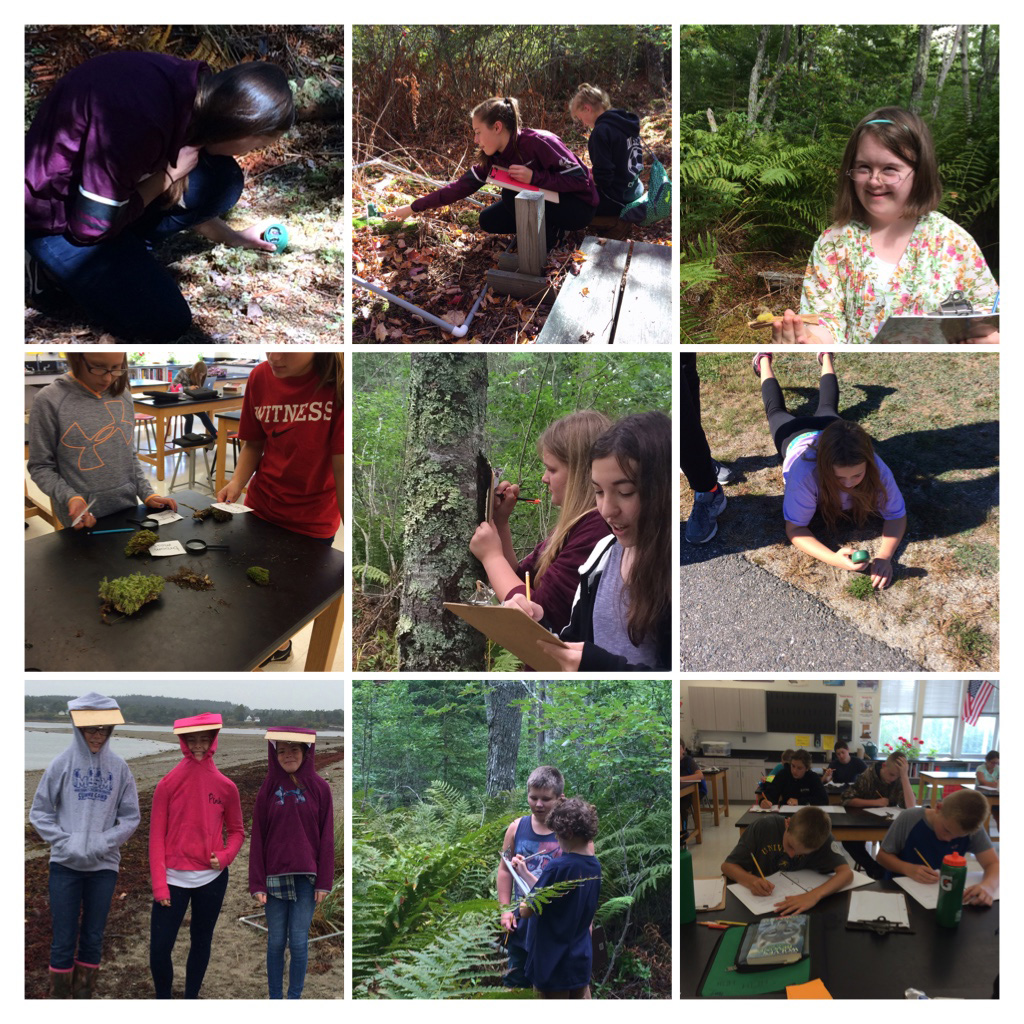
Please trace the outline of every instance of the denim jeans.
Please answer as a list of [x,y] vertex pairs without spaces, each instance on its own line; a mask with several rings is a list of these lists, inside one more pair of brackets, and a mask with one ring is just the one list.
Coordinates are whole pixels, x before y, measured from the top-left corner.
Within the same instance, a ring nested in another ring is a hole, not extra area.
[[118,875],[115,870],[79,871],[51,861],[49,868],[49,896],[53,933],[49,965],[56,970],[70,970],[76,961],[91,966],[98,965],[101,959],[104,929]]
[[191,433],[193,422],[196,415],[199,418],[209,434],[216,436],[216,428],[209,414],[203,412],[196,414],[188,414],[184,415],[184,434]]
[[151,924],[150,967],[157,999],[172,999],[173,968],[171,956],[180,926],[191,903],[190,947],[187,960],[184,998],[197,1000],[210,959],[213,934],[221,909],[228,881],[228,869],[226,868],[212,881],[195,889],[169,885],[171,906],[165,907],[154,901],[152,905]]
[[150,254],[151,247],[175,233],[222,215],[236,204],[243,187],[243,174],[233,158],[202,153],[195,169],[191,172],[181,205],[163,211],[152,203],[141,217],[112,238],[93,245],[77,245],[65,235],[28,235],[25,249],[39,261],[64,292],[93,320],[122,340],[174,341],[191,328],[191,312],[173,276]]
[[315,908],[315,889],[303,875],[294,877],[297,901],[284,900],[268,895],[265,907],[268,932],[267,945],[267,971],[269,999],[282,999],[285,945],[290,948],[289,981],[287,999],[301,999],[308,962],[308,943],[309,931]]

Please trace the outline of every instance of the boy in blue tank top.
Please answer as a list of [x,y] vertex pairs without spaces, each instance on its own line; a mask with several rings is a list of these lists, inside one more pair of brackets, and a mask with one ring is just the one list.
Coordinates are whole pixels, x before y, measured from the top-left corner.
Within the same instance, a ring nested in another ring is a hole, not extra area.
[[[552,766],[540,766],[530,774],[527,784],[527,796],[531,814],[515,819],[506,830],[497,877],[498,902],[505,907],[513,903],[515,892],[511,870],[515,870],[531,887],[549,863],[561,853],[557,836],[546,824],[549,813],[563,799],[564,780],[560,771]],[[530,984],[524,972],[526,957],[526,927],[521,925],[513,911],[504,911],[501,916],[501,924],[506,933],[506,946],[509,956],[509,970],[502,982],[507,986],[529,988]]]

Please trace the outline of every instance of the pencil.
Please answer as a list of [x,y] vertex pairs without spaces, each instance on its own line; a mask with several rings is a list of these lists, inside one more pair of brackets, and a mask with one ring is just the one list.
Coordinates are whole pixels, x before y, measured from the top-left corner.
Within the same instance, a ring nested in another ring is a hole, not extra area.
[[526,597],[527,601],[531,600],[530,574],[528,570],[525,575]]
[[763,872],[758,863],[755,856],[751,854],[752,859],[755,864],[760,875],[761,875],[762,879],[767,880],[763,873]]
[[920,851],[915,848],[915,852],[926,866],[933,870],[934,870],[931,865],[924,857],[920,852]]

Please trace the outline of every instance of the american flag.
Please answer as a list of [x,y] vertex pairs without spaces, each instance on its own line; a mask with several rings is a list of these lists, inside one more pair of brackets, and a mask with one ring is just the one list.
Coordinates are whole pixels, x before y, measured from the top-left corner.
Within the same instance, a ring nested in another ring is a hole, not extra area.
[[971,680],[968,684],[963,703],[962,718],[967,725],[975,726],[994,688],[993,684],[987,681]]

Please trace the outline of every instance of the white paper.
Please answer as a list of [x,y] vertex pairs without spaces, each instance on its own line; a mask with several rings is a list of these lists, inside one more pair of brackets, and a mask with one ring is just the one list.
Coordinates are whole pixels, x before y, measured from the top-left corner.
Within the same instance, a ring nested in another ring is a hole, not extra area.
[[696,908],[698,912],[709,910],[720,905],[723,900],[723,877],[715,879],[694,879],[694,891]]
[[[928,909],[936,909],[937,905],[939,889],[938,883],[922,883],[904,876],[894,877],[894,881],[922,906]],[[984,873],[982,869],[968,872],[965,884],[965,890],[971,886],[981,883]],[[998,886],[992,899],[999,900],[999,891]]]
[[250,508],[238,503],[218,502],[212,505],[213,508],[220,509],[233,514],[240,514],[252,511]]
[[148,550],[148,554],[155,557],[165,557],[179,554],[184,555],[186,552],[180,541],[175,540],[154,543]]
[[848,920],[854,922],[874,922],[879,918],[909,928],[909,919],[905,896],[901,893],[871,892],[856,892],[851,894],[848,916]]
[[175,511],[168,509],[159,512],[146,510],[146,518],[151,518],[161,525],[168,525],[184,518]]
[[[776,872],[766,878],[776,887],[769,896],[757,896],[740,883],[731,883],[728,888],[751,912],[757,915],[778,913],[777,903],[790,896],[801,895],[827,882],[835,874],[822,874],[810,869],[803,869],[798,871]],[[873,879],[862,873],[854,873],[853,880],[839,891],[844,891],[869,884]]]
[[860,808],[854,810],[860,810],[883,818],[891,815],[894,819],[900,815],[904,810],[904,808],[893,806],[891,807],[882,807]]
[[794,813],[802,809],[803,806],[819,806],[821,810],[831,814],[842,814],[846,813],[846,809],[841,805],[774,805],[770,808],[763,808],[757,805],[753,805],[748,809],[752,812],[761,813]]

